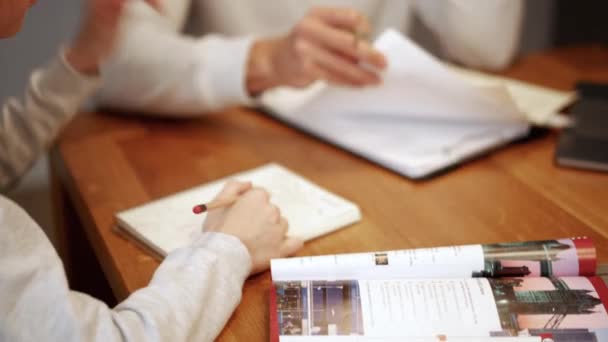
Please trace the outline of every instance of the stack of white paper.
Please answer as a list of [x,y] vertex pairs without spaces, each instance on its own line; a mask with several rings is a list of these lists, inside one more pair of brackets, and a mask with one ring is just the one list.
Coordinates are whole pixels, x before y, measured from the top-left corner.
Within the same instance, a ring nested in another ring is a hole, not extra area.
[[564,108],[573,102],[576,98],[576,93],[556,90],[527,83],[520,81],[487,74],[454,66],[449,66],[449,69],[471,84],[480,87],[489,87],[506,89],[509,94],[521,112],[524,113],[529,122],[541,126],[550,126],[559,112]]
[[262,99],[262,105],[273,115],[282,120],[404,175],[414,178],[421,178],[525,135],[529,129],[529,123],[519,104],[513,100],[513,92],[501,84],[473,84],[426,52],[396,31],[388,30],[375,42],[375,47],[386,55],[389,64],[381,86],[356,89],[335,87],[319,82],[304,90],[282,88],[266,93]]

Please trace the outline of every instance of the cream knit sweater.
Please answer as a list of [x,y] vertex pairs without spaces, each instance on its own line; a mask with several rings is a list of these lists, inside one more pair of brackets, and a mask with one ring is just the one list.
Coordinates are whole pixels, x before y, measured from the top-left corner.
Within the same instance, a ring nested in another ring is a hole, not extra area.
[[[72,342],[97,341],[103,342],[120,341],[211,341],[217,336],[240,301],[242,286],[250,271],[251,260],[246,247],[235,237],[217,233],[202,233],[192,241],[191,245],[170,254],[159,267],[149,285],[137,291],[116,307],[111,309],[103,303],[84,294],[70,291],[61,260],[40,228],[24,211],[8,199],[0,196],[0,342],[43,341]],[[69,67],[61,58],[34,73],[23,100],[11,99],[1,107],[0,128],[0,185],[7,186],[19,178],[52,141],[64,125],[70,120],[81,104],[98,86],[99,81],[81,76]]]

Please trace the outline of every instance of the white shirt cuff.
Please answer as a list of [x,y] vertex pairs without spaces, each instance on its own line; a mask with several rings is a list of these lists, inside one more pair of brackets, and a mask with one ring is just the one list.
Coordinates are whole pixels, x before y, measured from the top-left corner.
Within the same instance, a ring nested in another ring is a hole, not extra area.
[[213,110],[217,110],[234,105],[254,106],[255,101],[247,92],[246,85],[247,65],[251,48],[254,41],[253,37],[228,38],[217,36],[207,36],[201,41],[199,57],[205,62],[199,63],[201,67],[196,70],[195,81],[208,107]]
[[72,67],[67,60],[65,54],[65,49],[62,49],[59,54],[58,59],[58,63],[51,64],[49,71],[51,73],[60,73],[63,85],[71,89],[77,94],[81,94],[85,97],[92,94],[101,84],[101,77],[82,74]]
[[63,105],[62,111],[54,111],[54,114],[57,118],[60,114],[64,120],[57,123],[63,124],[70,118],[74,116],[79,107],[100,87],[101,83],[100,77],[90,76],[79,73],[68,63],[62,50],[55,59],[50,62],[46,68],[40,69],[34,72],[32,76],[32,83],[36,88],[38,95],[46,99],[50,99]]
[[244,282],[248,277],[252,269],[252,261],[248,250],[244,244],[235,236],[222,233],[212,232],[203,232],[200,236],[196,238],[192,246],[195,248],[202,248],[213,253],[223,260],[226,266],[232,269],[232,275],[237,282]]

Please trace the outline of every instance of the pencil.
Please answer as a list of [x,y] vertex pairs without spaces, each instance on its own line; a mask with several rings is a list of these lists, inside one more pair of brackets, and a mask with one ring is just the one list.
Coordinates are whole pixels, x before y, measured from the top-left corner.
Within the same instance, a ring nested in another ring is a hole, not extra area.
[[231,206],[239,197],[231,197],[229,198],[222,198],[213,200],[207,203],[194,206],[192,210],[194,214],[201,214],[208,211],[215,209]]
[[357,48],[359,47],[359,44],[367,39],[367,33],[364,31],[360,30],[356,30],[352,32],[354,41],[354,47]]
[[354,46],[356,49],[358,48],[360,43],[369,40],[370,28],[368,24],[366,24],[362,26],[361,25],[353,30],[352,33],[354,42]]

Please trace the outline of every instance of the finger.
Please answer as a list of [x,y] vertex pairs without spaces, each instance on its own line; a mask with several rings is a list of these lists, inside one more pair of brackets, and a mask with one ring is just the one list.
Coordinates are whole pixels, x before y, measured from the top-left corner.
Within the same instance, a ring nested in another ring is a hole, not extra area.
[[359,40],[360,38],[354,35],[351,39],[351,43],[354,39],[353,45],[357,52],[357,57],[358,55],[361,61],[379,69],[384,69],[388,66],[388,62],[384,54],[372,47],[369,42],[363,40]]
[[239,196],[243,194],[252,189],[253,186],[251,182],[242,182],[234,180],[229,180],[221,191],[216,197],[216,199],[225,198],[229,198]]
[[280,223],[281,217],[280,209],[276,206],[275,205],[271,205],[268,207],[269,213],[269,221],[274,224],[276,224]]
[[258,187],[253,187],[244,194],[244,198],[248,200],[257,201],[255,202],[259,201],[263,203],[268,203],[270,200],[270,194],[265,189]]
[[344,87],[361,87],[361,84],[357,83],[353,83],[351,79],[346,78],[332,72],[332,71],[324,69],[319,66],[318,78],[325,81],[330,84],[339,86]]
[[318,7],[311,10],[311,16],[318,18],[332,26],[352,32],[358,32],[362,34],[369,34],[371,30],[371,26],[367,18],[359,12],[350,8]]
[[289,225],[287,219],[281,216],[279,216],[278,223],[278,227],[282,236],[286,236],[288,232]]
[[292,256],[296,254],[303,246],[304,242],[300,239],[299,238],[287,237],[283,242],[280,248],[280,253],[281,257]]
[[307,79],[319,79],[322,75],[322,71],[320,67],[316,63],[314,60],[303,54],[300,56],[301,69],[301,73],[305,75]]
[[385,68],[387,64],[386,59],[383,54],[376,50],[368,43],[364,41],[358,41],[359,37],[352,32],[336,29],[318,20],[309,20],[302,23],[299,29],[299,33],[312,40],[321,46],[327,49],[338,52],[353,59],[356,62],[364,62],[372,66],[379,68]]
[[367,42],[361,39],[357,32],[350,30],[337,29],[320,20],[305,20],[298,27],[298,32],[306,37],[331,50],[337,51],[358,61],[364,62],[378,68],[385,68],[387,64],[386,59],[382,53],[375,49]]
[[361,86],[371,84],[377,84],[381,81],[377,74],[365,69],[358,64],[353,62],[347,58],[342,57],[306,41],[301,41],[298,46],[300,53],[307,56],[328,73],[336,77],[346,79],[350,84]]

